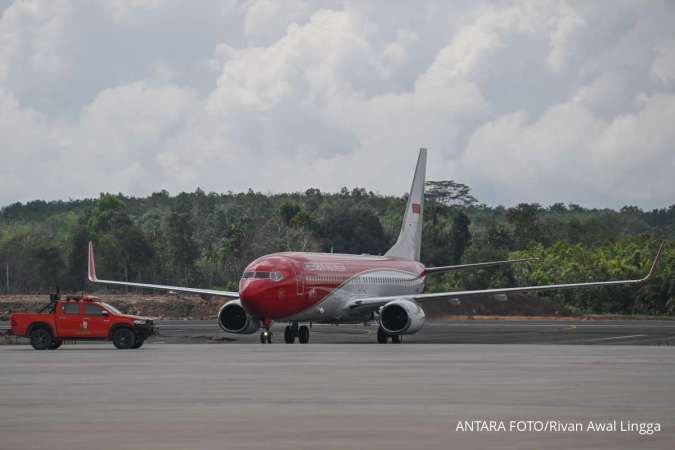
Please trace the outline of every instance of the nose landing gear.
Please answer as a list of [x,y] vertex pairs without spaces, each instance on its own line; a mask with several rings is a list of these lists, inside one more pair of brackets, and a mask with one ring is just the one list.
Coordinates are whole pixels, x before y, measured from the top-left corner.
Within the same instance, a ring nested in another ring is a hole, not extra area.
[[272,342],[273,333],[270,330],[271,327],[273,323],[272,319],[266,318],[264,318],[262,322],[263,322],[263,326],[264,330],[261,332],[260,337],[260,341],[262,344],[267,343],[271,344]]
[[271,344],[272,342],[273,333],[271,331],[267,330],[260,333],[260,341],[262,344],[267,343]]

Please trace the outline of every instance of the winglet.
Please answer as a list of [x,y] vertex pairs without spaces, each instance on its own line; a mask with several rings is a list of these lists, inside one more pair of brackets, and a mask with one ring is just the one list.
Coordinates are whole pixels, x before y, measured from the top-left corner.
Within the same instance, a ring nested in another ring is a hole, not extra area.
[[88,246],[88,277],[89,281],[94,282],[98,281],[96,276],[95,263],[94,256],[93,245],[92,241],[89,241]]
[[662,241],[660,245],[651,267],[648,274],[642,279],[639,281],[644,282],[645,282],[652,278],[654,275],[658,267],[660,260],[662,251],[665,245],[665,241]]

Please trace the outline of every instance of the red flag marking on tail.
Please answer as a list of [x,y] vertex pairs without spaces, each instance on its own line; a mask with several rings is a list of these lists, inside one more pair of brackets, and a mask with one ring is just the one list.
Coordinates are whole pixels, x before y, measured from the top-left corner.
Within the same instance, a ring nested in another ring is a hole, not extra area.
[[420,204],[416,203],[413,203],[412,206],[412,212],[415,214],[420,214],[421,209]]

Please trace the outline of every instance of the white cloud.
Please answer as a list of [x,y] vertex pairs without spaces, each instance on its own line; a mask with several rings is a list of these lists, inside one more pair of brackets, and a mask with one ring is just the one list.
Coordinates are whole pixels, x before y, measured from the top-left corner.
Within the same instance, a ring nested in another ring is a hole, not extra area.
[[484,125],[473,134],[461,161],[461,168],[475,180],[488,179],[500,188],[493,193],[498,202],[508,202],[513,198],[523,201],[542,201],[541,192],[546,193],[547,202],[567,202],[571,197],[580,203],[601,205],[614,203],[619,191],[621,204],[654,204],[654,198],[668,200],[672,194],[672,174],[675,167],[675,154],[672,149],[675,130],[667,125],[675,115],[675,95],[660,94],[642,99],[639,111],[604,120],[595,116],[580,102],[570,102],[550,109],[534,121],[529,121],[525,113],[514,113]]
[[4,162],[0,205],[20,200],[90,196],[105,191],[145,194],[165,188],[171,191],[190,190],[303,190],[312,186],[334,191],[344,184],[399,194],[405,192],[418,146],[430,148],[430,179],[453,179],[471,184],[480,200],[490,203],[569,201],[588,205],[617,207],[630,202],[650,208],[675,203],[675,192],[669,186],[675,164],[671,147],[675,117],[675,32],[670,21],[674,7],[669,3],[615,2],[610,10],[604,5],[557,2],[449,3],[429,0],[413,6],[406,2],[290,2],[215,0],[186,5],[178,0],[107,1],[103,4],[17,1],[0,16],[0,142]]
[[288,24],[301,23],[305,21],[309,16],[311,12],[308,4],[300,0],[288,0],[283,2],[272,0],[249,0],[244,3],[243,7],[243,23],[244,31],[249,41],[254,44],[269,44],[282,37],[286,31]]
[[675,84],[675,40],[673,40],[656,48],[654,62],[649,73],[665,85],[671,87]]
[[138,10],[152,10],[157,9],[162,5],[162,0],[111,0],[105,5],[116,19],[122,19],[129,18],[131,14]]

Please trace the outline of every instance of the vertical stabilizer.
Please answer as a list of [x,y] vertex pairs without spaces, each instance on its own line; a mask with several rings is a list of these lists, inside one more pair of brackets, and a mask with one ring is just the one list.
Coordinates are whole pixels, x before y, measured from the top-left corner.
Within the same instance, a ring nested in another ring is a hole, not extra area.
[[405,259],[419,261],[420,255],[422,238],[423,218],[424,191],[426,167],[426,160],[427,150],[421,147],[412,184],[408,199],[401,229],[399,236],[395,244],[384,256],[398,257]]

